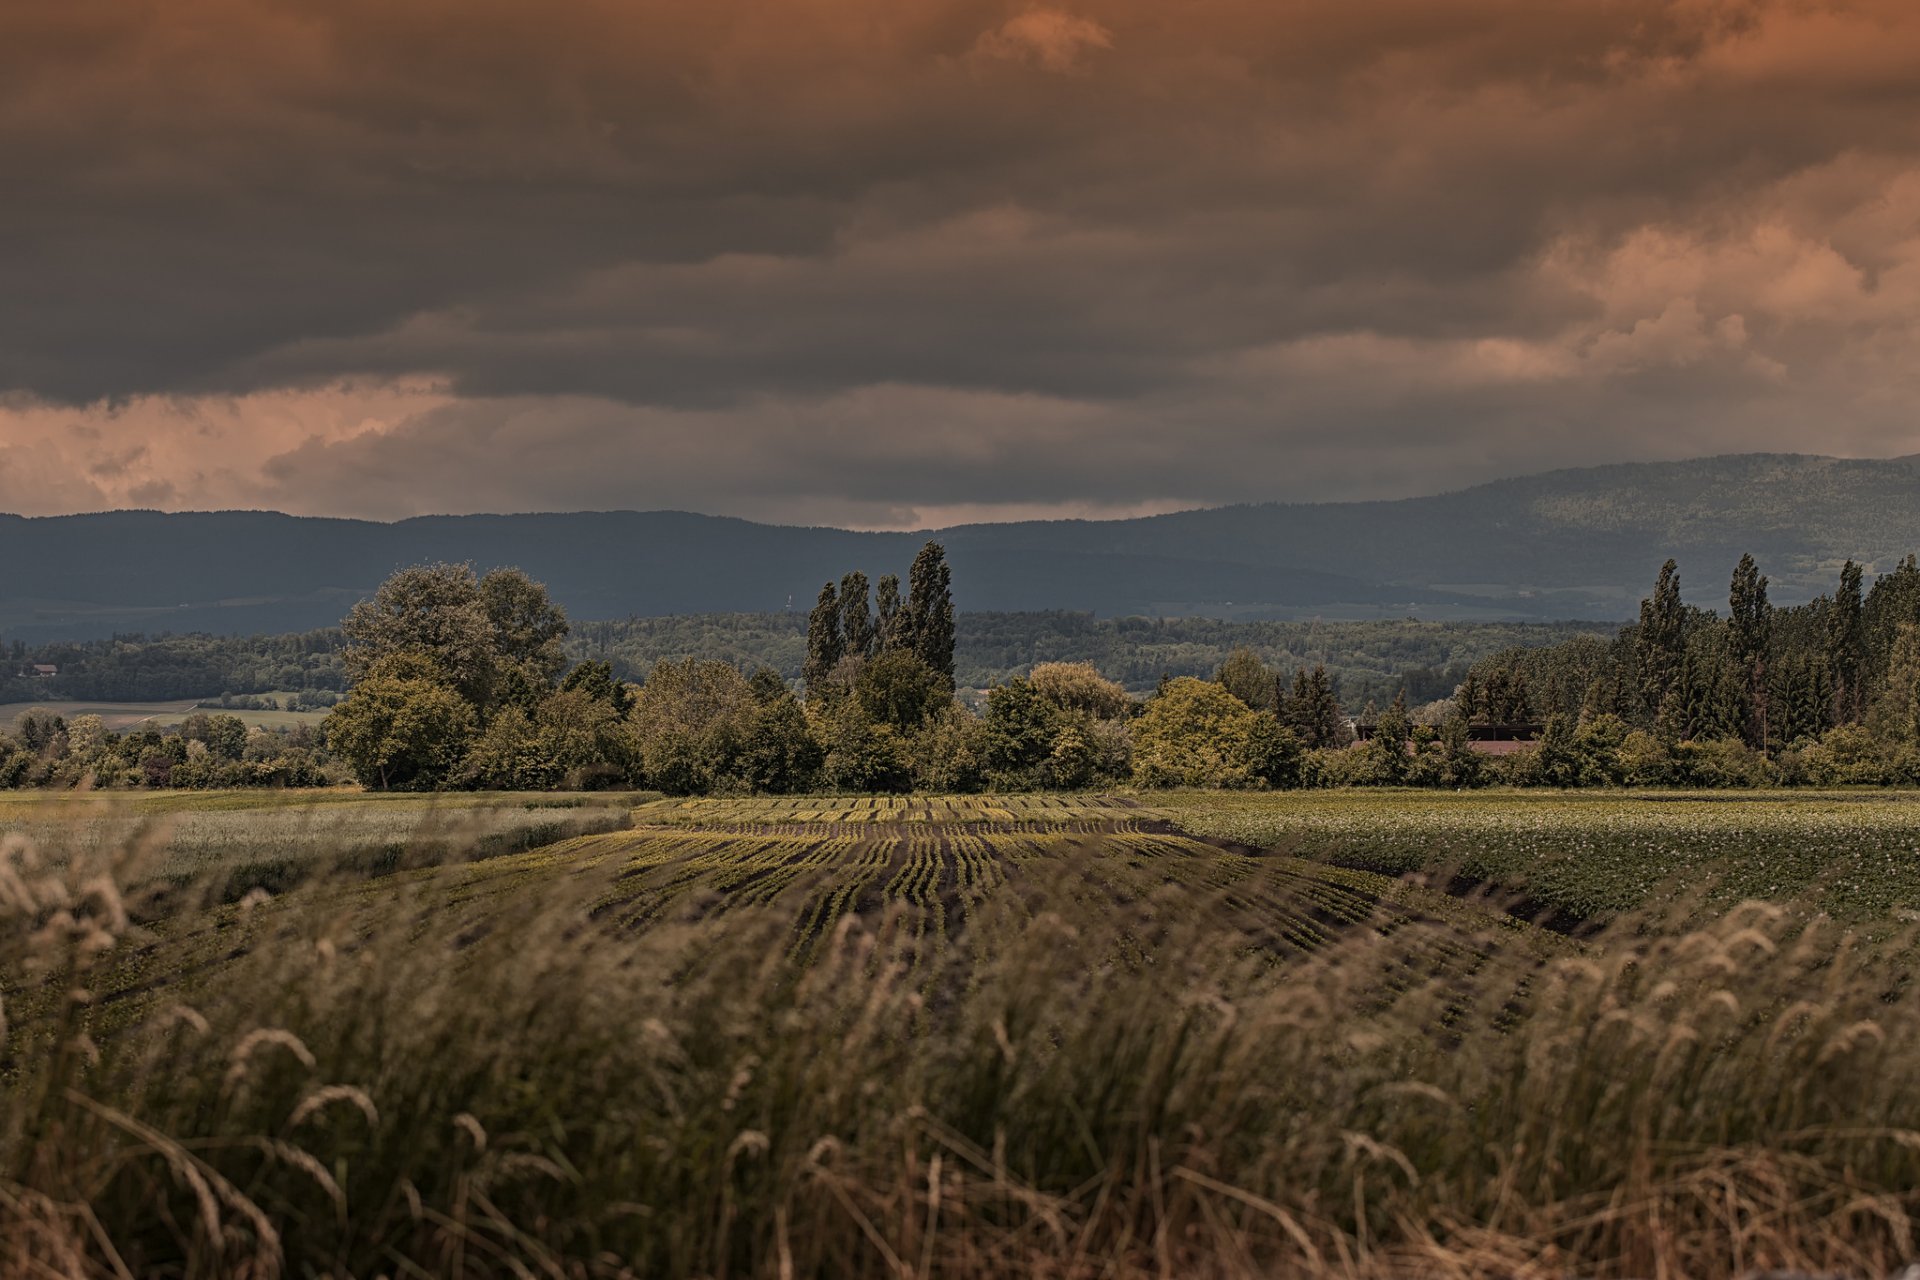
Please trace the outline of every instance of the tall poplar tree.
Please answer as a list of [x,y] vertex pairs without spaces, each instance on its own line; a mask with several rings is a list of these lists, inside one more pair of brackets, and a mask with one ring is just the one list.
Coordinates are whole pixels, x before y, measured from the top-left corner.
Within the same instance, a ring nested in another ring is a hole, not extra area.
[[808,697],[818,699],[826,697],[831,675],[844,653],[839,600],[835,585],[829,581],[823,587],[809,617],[806,660],[803,671]]
[[1679,691],[1685,651],[1685,622],[1676,560],[1668,559],[1662,567],[1652,596],[1642,601],[1636,642],[1641,694],[1649,714],[1657,718],[1661,715],[1669,699]]
[[916,556],[909,571],[909,593],[905,607],[909,644],[929,669],[944,678],[950,692],[954,685],[956,624],[951,592],[951,576],[942,545],[930,540]]
[[1828,613],[1825,652],[1832,689],[1832,724],[1856,724],[1864,714],[1863,680],[1865,651],[1863,623],[1862,567],[1849,558],[1841,569],[1840,582]]
[[1765,750],[1768,736],[1768,717],[1766,667],[1772,632],[1772,610],[1767,596],[1768,579],[1760,573],[1752,554],[1744,554],[1735,569],[1730,585],[1728,631],[1729,648],[1741,690],[1744,736],[1749,745]]
[[898,575],[888,573],[879,579],[875,588],[876,615],[875,619],[878,647],[883,651],[900,647],[900,632],[902,609]]
[[839,590],[839,610],[843,655],[865,660],[875,653],[877,635],[870,609],[868,580],[863,572],[855,570],[842,577]]

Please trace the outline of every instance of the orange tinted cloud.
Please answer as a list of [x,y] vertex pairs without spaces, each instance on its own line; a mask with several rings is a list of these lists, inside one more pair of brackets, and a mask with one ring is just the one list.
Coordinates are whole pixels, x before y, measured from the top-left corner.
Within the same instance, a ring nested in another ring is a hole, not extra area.
[[[1072,0],[484,0],[80,0],[0,8],[0,395],[0,506],[271,505],[389,515],[454,506],[679,505],[827,520],[912,521],[919,510],[1116,510],[1191,502],[1401,491],[1534,466],[1758,447],[1844,452],[1920,451],[1913,352],[1920,319],[1920,8],[1887,0],[1287,0]],[[624,462],[574,466],[580,449]]]

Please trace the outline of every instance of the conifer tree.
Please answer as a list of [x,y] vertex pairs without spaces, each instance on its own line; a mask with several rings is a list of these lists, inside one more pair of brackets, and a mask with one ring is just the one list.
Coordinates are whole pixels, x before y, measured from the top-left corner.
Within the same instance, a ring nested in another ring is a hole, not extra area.
[[1342,726],[1345,717],[1332,681],[1323,664],[1317,664],[1306,682],[1304,697],[1299,699],[1304,727],[1303,737],[1312,747],[1329,747],[1339,745],[1342,739]]
[[1484,759],[1472,749],[1469,717],[1457,703],[1450,709],[1443,723],[1440,736],[1443,780],[1456,787],[1475,786],[1482,778],[1485,766]]
[[1373,741],[1384,780],[1391,782],[1404,781],[1408,765],[1406,746],[1411,728],[1403,687],[1386,712],[1380,714],[1376,721]]
[[809,615],[807,656],[803,672],[809,698],[821,699],[826,696],[831,675],[844,653],[838,594],[834,583],[828,582],[823,586],[815,606]]
[[1470,669],[1465,678],[1456,690],[1454,703],[1464,722],[1469,724],[1479,717],[1483,708],[1484,691],[1475,673]]

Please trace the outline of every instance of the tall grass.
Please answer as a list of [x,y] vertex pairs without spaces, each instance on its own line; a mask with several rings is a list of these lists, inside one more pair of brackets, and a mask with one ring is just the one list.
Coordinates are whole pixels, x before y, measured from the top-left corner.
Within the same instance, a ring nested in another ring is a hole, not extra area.
[[1920,1176],[1920,1012],[1906,986],[1907,939],[1866,951],[1825,921],[1806,926],[1757,904],[1680,937],[1620,930],[1558,960],[1416,916],[1351,929],[1306,958],[1279,959],[1216,898],[1179,887],[1125,902],[1104,894],[1097,844],[1010,867],[1007,889],[972,904],[963,935],[935,943],[904,905],[838,921],[805,967],[793,963],[794,899],[686,915],[634,931],[595,921],[616,869],[587,867],[478,902],[433,874],[397,880],[375,907],[319,886],[225,912],[248,939],[209,979],[143,991],[137,1019],[100,1004],[118,965],[157,942],[129,918],[113,860],[44,860],[16,836],[0,865],[0,961],[10,1013],[0,1125],[0,1272],[55,1275],[842,1276],[1732,1276],[1766,1266],[1877,1276],[1912,1258]]

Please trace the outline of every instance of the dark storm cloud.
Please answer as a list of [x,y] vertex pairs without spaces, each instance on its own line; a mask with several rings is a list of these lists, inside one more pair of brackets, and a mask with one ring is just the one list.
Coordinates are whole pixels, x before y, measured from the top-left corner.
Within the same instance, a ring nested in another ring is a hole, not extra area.
[[1370,0],[1018,3],[953,0],[717,0],[696,4],[423,0],[78,0],[0,10],[0,393],[0,505],[51,510],[162,495],[169,505],[267,505],[385,515],[437,509],[672,505],[792,518],[908,524],[943,512],[1133,509],[1215,501],[1409,491],[1540,465],[1758,448],[1875,453],[1920,450],[1913,345],[1920,332],[1920,17],[1906,3],[1775,0]]

